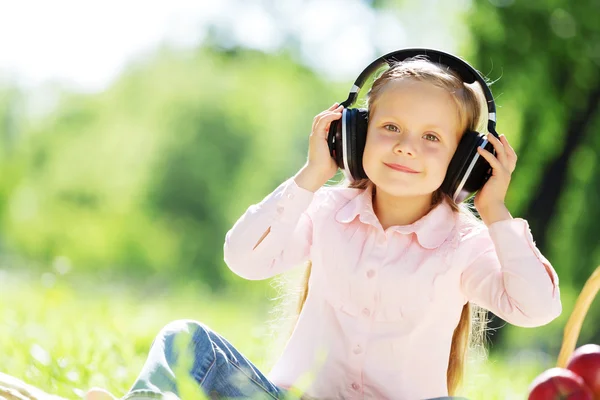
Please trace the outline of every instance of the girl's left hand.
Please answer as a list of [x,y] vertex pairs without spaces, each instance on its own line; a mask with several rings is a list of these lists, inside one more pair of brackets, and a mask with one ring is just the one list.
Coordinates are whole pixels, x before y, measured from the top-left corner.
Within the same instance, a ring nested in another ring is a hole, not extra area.
[[492,134],[488,134],[487,138],[494,148],[496,153],[495,157],[491,152],[481,148],[477,148],[478,153],[485,159],[486,159],[492,168],[492,174],[483,187],[476,195],[474,200],[474,204],[478,211],[486,210],[491,207],[504,206],[505,197],[509,186],[512,174],[516,167],[517,157],[515,152],[504,135],[500,135],[500,141]]

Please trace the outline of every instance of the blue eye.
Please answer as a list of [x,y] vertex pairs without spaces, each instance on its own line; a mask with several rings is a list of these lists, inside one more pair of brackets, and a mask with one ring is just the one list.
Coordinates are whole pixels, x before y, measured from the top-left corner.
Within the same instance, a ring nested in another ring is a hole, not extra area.
[[439,141],[438,137],[432,134],[429,133],[424,135],[424,137],[428,138],[425,140],[432,141]]

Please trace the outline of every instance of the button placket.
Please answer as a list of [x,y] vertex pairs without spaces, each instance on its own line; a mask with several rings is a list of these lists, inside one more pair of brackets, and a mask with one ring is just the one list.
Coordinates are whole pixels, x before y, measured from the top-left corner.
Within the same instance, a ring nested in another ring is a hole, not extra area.
[[362,340],[357,338],[359,340],[355,340],[351,345],[350,350],[355,359],[360,357],[360,356],[364,355],[365,352],[366,340]]

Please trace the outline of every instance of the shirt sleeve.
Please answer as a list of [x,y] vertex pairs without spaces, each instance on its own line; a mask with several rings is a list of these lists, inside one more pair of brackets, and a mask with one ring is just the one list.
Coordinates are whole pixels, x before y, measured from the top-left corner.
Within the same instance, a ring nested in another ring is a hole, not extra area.
[[308,260],[312,243],[312,221],[307,211],[316,193],[300,188],[291,177],[282,184],[258,204],[250,206],[226,234],[224,246],[224,259],[229,268],[238,275],[246,279],[257,280],[270,278]]
[[461,289],[467,300],[487,309],[511,324],[524,327],[533,327],[545,325],[560,315],[562,311],[558,277],[553,267],[537,248],[526,220],[519,218],[492,223],[488,228],[483,230],[467,241],[471,249],[461,276]]

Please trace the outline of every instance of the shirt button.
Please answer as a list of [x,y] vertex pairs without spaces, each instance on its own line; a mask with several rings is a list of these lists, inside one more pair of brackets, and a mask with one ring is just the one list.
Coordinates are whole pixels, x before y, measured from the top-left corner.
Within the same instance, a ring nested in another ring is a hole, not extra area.
[[361,354],[362,352],[362,347],[359,345],[358,345],[353,349],[353,353],[356,354]]
[[284,210],[284,207],[282,206],[278,206],[277,208],[277,212],[278,214],[282,214]]
[[351,387],[353,388],[351,389],[358,391],[360,389],[360,385],[359,384],[355,382],[356,383],[352,383]]
[[289,199],[292,199],[294,197],[292,193],[287,193],[286,197]]
[[362,311],[362,313],[365,317],[369,317],[371,313],[369,309],[368,308],[364,308]]
[[370,279],[374,277],[376,273],[373,269],[371,269],[367,271],[366,276]]

